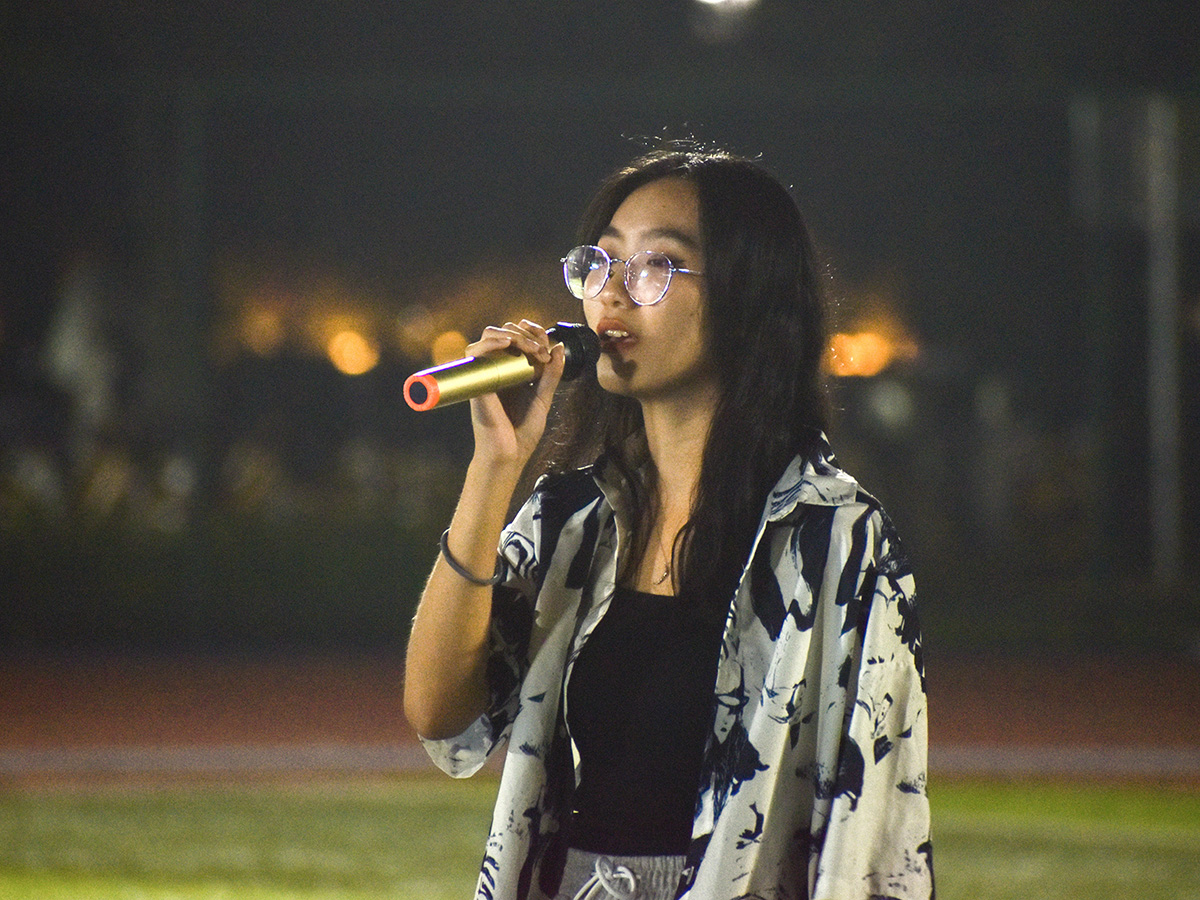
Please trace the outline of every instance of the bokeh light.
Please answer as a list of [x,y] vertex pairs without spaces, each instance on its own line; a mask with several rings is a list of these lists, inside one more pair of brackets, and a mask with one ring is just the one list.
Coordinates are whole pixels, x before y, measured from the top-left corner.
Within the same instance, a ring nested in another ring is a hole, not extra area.
[[339,371],[347,375],[361,375],[373,369],[379,363],[380,353],[378,347],[355,330],[345,330],[337,333],[331,338],[327,346],[327,352],[330,360]]
[[840,332],[833,335],[826,353],[825,366],[830,373],[839,377],[869,377],[878,375],[896,361],[914,359],[917,354],[917,345],[908,339],[895,338],[878,331],[865,330],[851,333]]
[[856,333],[837,333],[831,339],[827,354],[827,364],[829,371],[840,377],[860,376],[867,377],[876,375],[883,371],[893,358],[893,348],[882,335],[872,332],[858,332]]
[[249,305],[245,310],[240,323],[240,336],[242,344],[257,355],[265,357],[273,355],[284,342],[286,335],[285,326],[282,314],[278,309],[265,305]]
[[438,365],[464,357],[468,342],[466,337],[458,331],[451,330],[439,334],[433,341],[431,351],[434,363]]

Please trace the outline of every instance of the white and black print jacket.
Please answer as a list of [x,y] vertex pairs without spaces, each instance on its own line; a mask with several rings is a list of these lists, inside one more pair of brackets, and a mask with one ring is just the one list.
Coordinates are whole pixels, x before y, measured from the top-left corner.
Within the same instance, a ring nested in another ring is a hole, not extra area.
[[[915,612],[913,579],[890,522],[878,504],[826,454],[812,461],[794,460],[769,496],[751,555],[729,609],[714,690],[714,718],[698,792],[691,845],[678,896],[698,900],[874,900],[933,897],[929,808],[926,792],[927,727],[921,636]],[[502,537],[500,550],[507,572],[493,600],[493,656],[488,670],[493,699],[489,712],[455,739],[424,742],[436,764],[459,778],[476,772],[495,748],[507,740],[508,750],[476,894],[477,900],[522,900],[529,896],[545,852],[569,807],[577,758],[560,707],[575,656],[609,606],[617,573],[620,491],[597,468],[543,480]]]

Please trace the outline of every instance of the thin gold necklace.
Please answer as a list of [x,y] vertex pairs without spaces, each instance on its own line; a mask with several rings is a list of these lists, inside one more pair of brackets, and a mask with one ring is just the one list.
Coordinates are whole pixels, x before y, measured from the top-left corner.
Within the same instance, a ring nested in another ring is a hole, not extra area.
[[671,556],[666,551],[663,542],[663,534],[660,528],[657,542],[664,559],[664,568],[662,574],[652,582],[656,587],[662,585],[671,574],[672,562]]

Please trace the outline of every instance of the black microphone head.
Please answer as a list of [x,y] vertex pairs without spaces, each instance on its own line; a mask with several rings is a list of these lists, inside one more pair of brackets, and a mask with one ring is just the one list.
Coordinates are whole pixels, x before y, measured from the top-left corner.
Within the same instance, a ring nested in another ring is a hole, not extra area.
[[560,322],[546,330],[551,339],[564,343],[566,354],[563,380],[571,380],[577,377],[588,367],[594,367],[600,356],[600,344],[598,336],[585,324]]

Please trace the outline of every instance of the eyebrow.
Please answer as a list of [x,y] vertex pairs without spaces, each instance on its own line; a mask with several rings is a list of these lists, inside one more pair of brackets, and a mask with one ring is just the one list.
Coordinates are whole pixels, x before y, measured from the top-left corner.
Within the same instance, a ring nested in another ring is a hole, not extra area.
[[[641,236],[648,239],[666,239],[674,241],[689,249],[698,250],[699,244],[697,239],[678,229],[669,227],[649,229]],[[601,236],[619,238],[623,236],[621,232],[610,225],[604,229]]]

